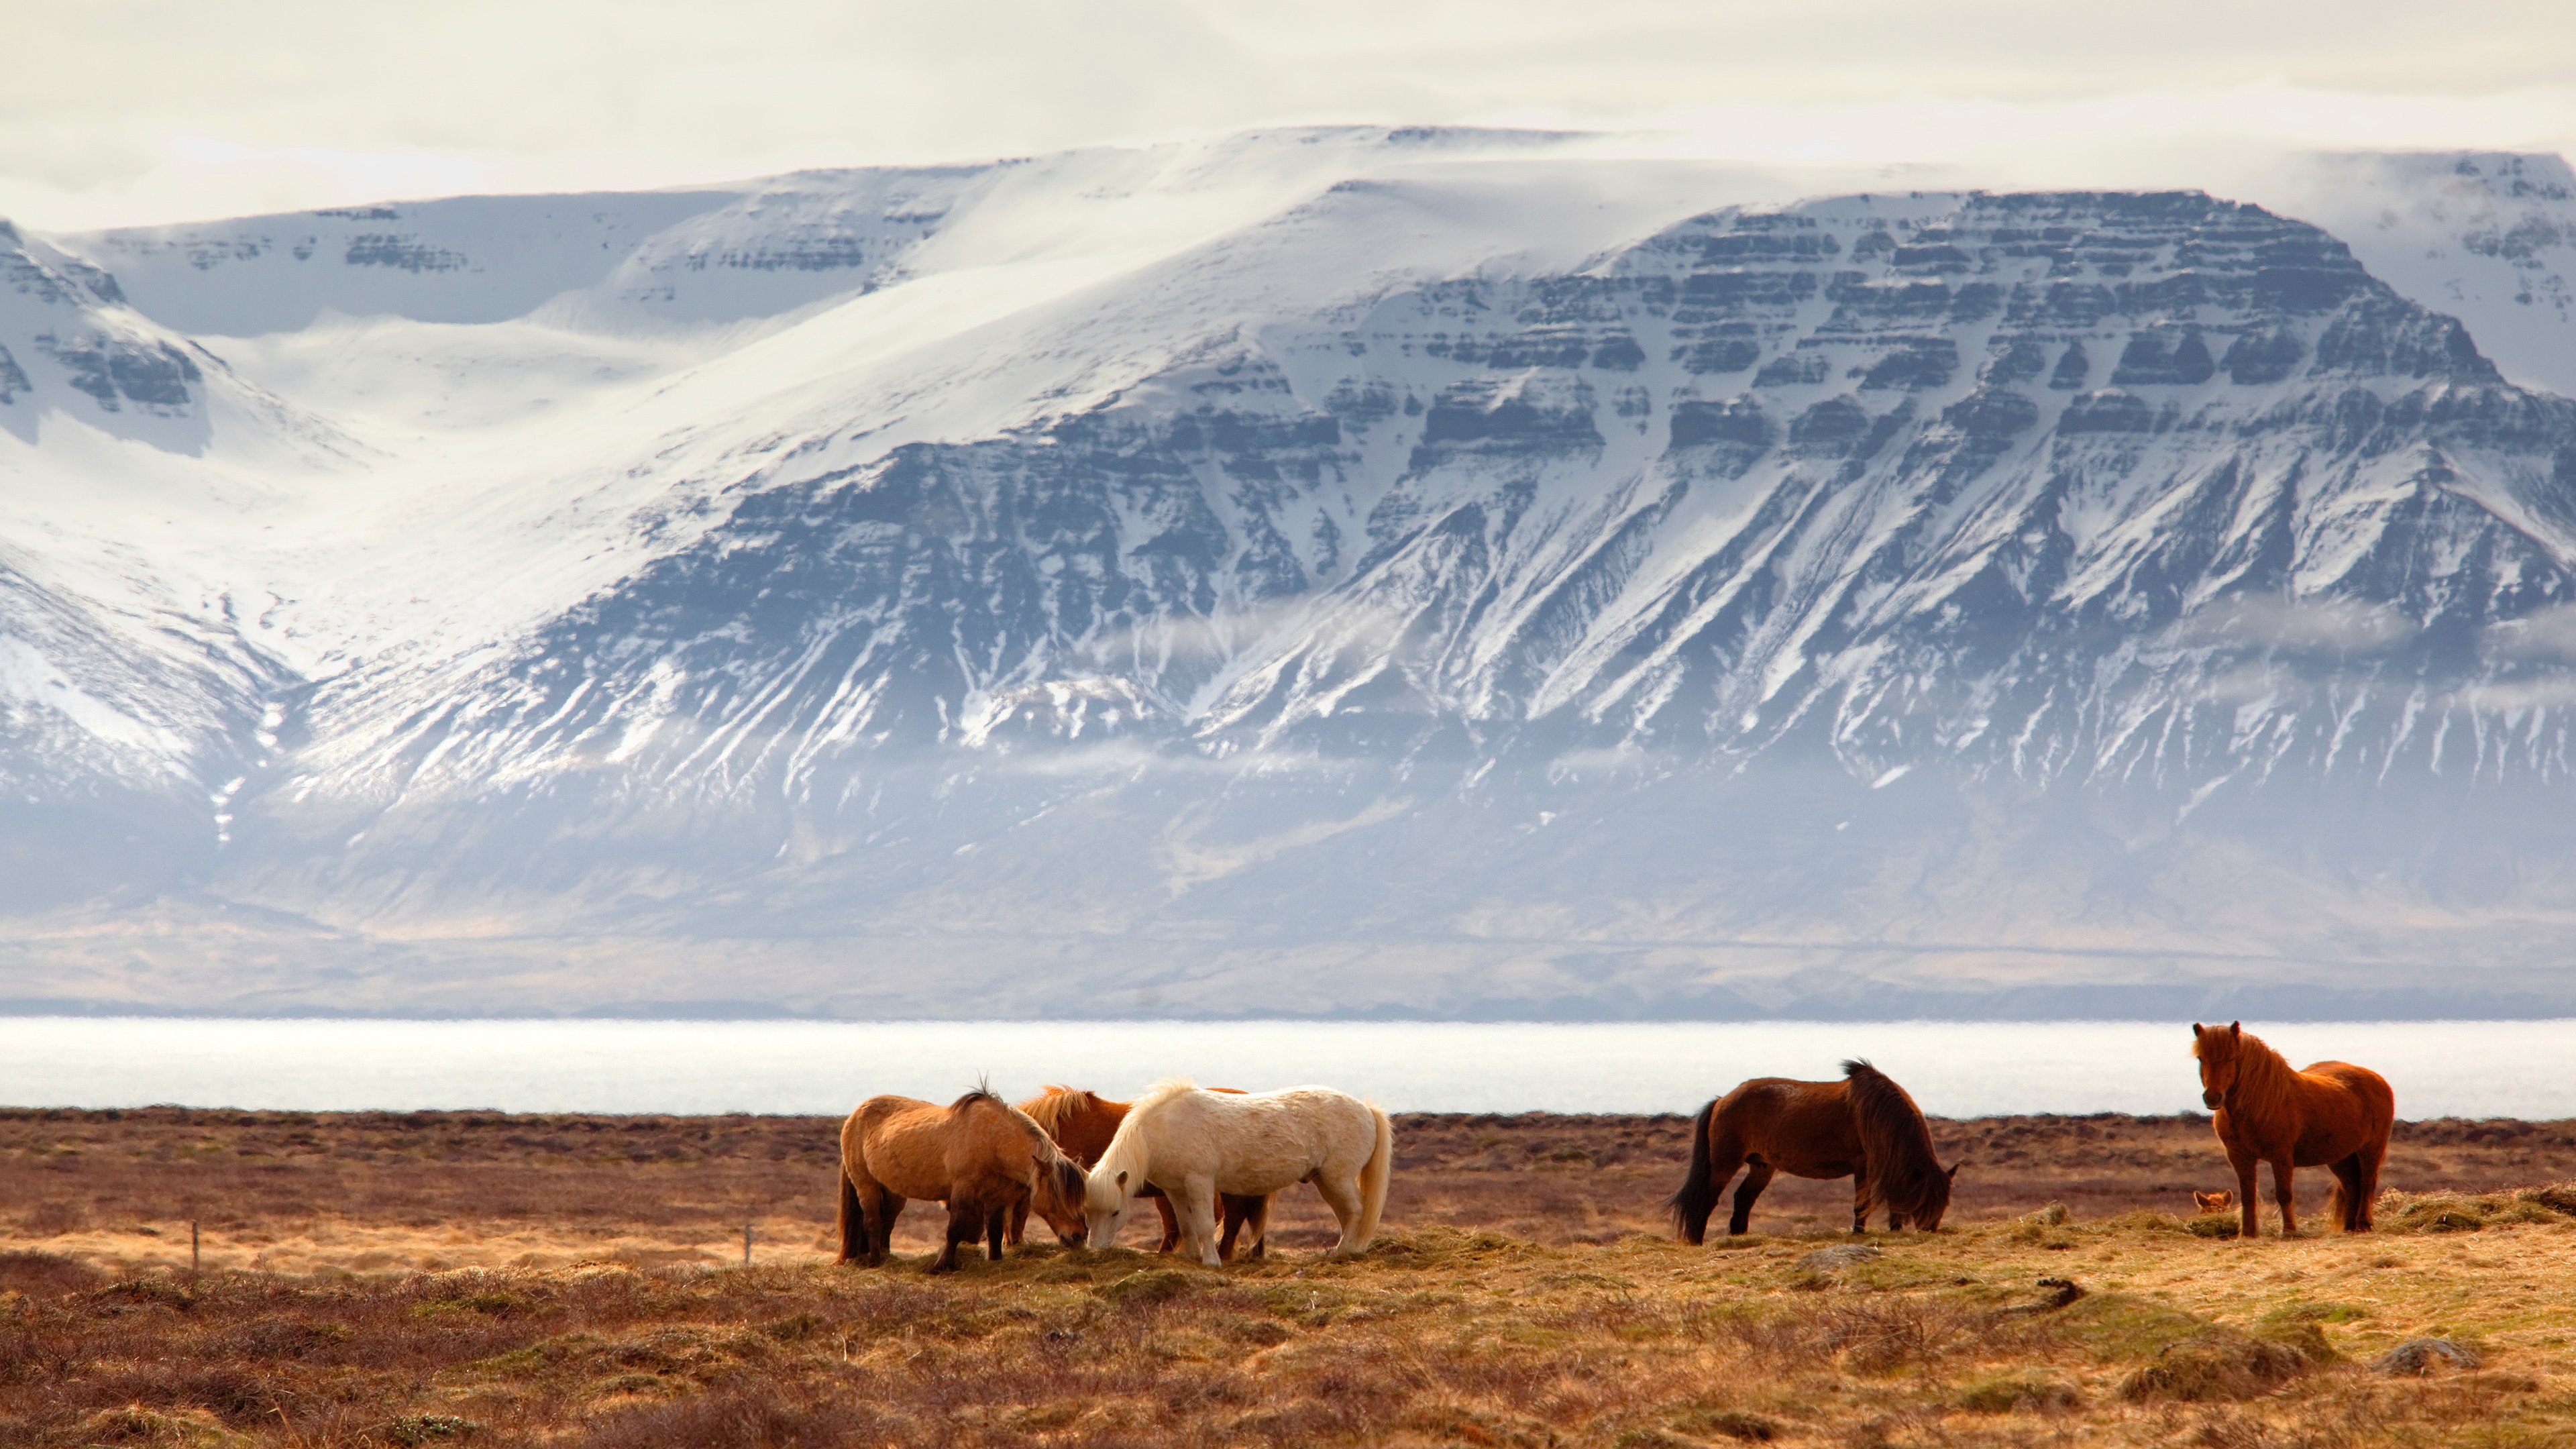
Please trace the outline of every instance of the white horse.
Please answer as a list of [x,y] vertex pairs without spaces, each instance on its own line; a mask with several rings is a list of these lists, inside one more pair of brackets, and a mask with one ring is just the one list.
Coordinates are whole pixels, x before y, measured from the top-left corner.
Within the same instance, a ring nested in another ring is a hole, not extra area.
[[1340,1224],[1341,1237],[1327,1256],[1355,1256],[1374,1238],[1385,1202],[1392,1166],[1392,1125],[1384,1111],[1334,1089],[1309,1086],[1255,1094],[1216,1094],[1179,1079],[1159,1082],[1135,1101],[1089,1176],[1086,1206],[1090,1242],[1111,1246],[1131,1200],[1149,1182],[1163,1190],[1177,1212],[1187,1255],[1217,1267],[1215,1196],[1220,1193],[1262,1197],[1301,1181],[1313,1182]]

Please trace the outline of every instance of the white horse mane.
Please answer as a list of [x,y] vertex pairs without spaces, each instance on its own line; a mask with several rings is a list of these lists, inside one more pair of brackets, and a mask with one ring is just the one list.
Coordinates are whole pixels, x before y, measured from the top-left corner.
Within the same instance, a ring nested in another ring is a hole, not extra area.
[[1141,1183],[1144,1172],[1149,1171],[1151,1154],[1145,1143],[1142,1130],[1143,1124],[1154,1109],[1175,1098],[1199,1090],[1193,1080],[1182,1077],[1173,1077],[1156,1081],[1134,1100],[1110,1143],[1092,1169],[1096,1177],[1112,1181],[1123,1172],[1133,1172]]
[[1198,1090],[1197,1085],[1192,1079],[1185,1077],[1169,1077],[1157,1081],[1137,1097],[1130,1108],[1130,1114],[1142,1110],[1186,1092]]

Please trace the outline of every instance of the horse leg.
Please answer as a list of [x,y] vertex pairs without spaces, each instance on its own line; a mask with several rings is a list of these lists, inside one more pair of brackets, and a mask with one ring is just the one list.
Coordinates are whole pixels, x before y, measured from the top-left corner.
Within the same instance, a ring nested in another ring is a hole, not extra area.
[[2364,1146],[2355,1156],[2358,1182],[2355,1218],[2359,1231],[2372,1231],[2375,1226],[2375,1200],[2378,1194],[2379,1176],[2384,1159],[2386,1144],[2384,1139]]
[[2347,1233],[2358,1231],[2359,1191],[2361,1172],[2358,1153],[2332,1164],[2330,1169],[2336,1180],[2334,1200],[2340,1230]]
[[1334,1215],[1341,1229],[1341,1237],[1326,1256],[1338,1257],[1355,1255],[1359,1250],[1354,1246],[1355,1236],[1362,1214],[1362,1196],[1356,1176],[1338,1176],[1320,1171],[1310,1178]]
[[1271,1198],[1268,1194],[1246,1199],[1247,1205],[1245,1219],[1248,1228],[1250,1243],[1246,1256],[1250,1260],[1258,1261],[1266,1258],[1266,1220]]
[[1239,1234],[1248,1216],[1247,1199],[1229,1194],[1219,1194],[1217,1199],[1221,1229],[1218,1251],[1220,1262],[1234,1261]]
[[1014,1202],[1008,1211],[1008,1220],[1006,1226],[1006,1243],[1015,1247],[1023,1242],[1025,1222],[1030,1210],[1029,1200],[1023,1198]]
[[929,1270],[933,1273],[949,1273],[959,1270],[959,1249],[961,1244],[974,1241],[980,1234],[986,1220],[986,1214],[964,1197],[952,1201],[942,1250]]
[[[996,1207],[989,1213],[986,1224],[987,1252],[988,1261],[1000,1261],[1004,1255],[1004,1240],[1008,1210],[1002,1207]],[[1020,1205],[1025,1212],[1025,1202]]]
[[1166,1190],[1181,1229],[1184,1255],[1209,1267],[1220,1266],[1216,1238],[1215,1205],[1216,1195],[1212,1178],[1196,1175],[1187,1176],[1179,1191]]
[[2282,1232],[2284,1239],[2298,1236],[2295,1217],[2293,1178],[2295,1170],[2290,1158],[2285,1157],[2272,1162],[2275,1193],[2282,1220]]
[[2249,1154],[2240,1158],[2231,1146],[2229,1155],[2238,1180],[2237,1197],[2241,1213],[2240,1237],[2250,1242],[2260,1236],[2259,1215],[2259,1190],[2257,1179],[2259,1160]]
[[1878,1200],[1875,1181],[1870,1172],[1869,1164],[1865,1160],[1857,1166],[1855,1173],[1854,1210],[1852,1232],[1857,1235],[1865,1233],[1867,1216]]
[[890,1192],[877,1200],[880,1205],[876,1211],[876,1262],[883,1263],[894,1258],[894,1220],[904,1214],[904,1204],[913,1200]]
[[839,1219],[841,1242],[839,1261],[872,1266],[883,1261],[876,1224],[885,1211],[884,1204],[888,1194],[874,1179],[861,1184],[844,1172]]
[[[1756,1201],[1775,1174],[1775,1169],[1766,1162],[1755,1159],[1735,1192],[1728,1230],[1730,1236],[1742,1236],[1748,1231],[1750,1216]],[[1734,1169],[1730,1166],[1726,1175],[1731,1176]]]
[[1219,1202],[1222,1210],[1223,1232],[1219,1250],[1221,1260],[1231,1262],[1234,1258],[1239,1230],[1248,1229],[1248,1246],[1244,1254],[1247,1261],[1262,1260],[1266,1254],[1266,1218],[1269,1199],[1267,1195],[1220,1195]]
[[1175,1205],[1169,1194],[1158,1192],[1153,1197],[1162,1227],[1162,1235],[1155,1252],[1165,1254],[1174,1252],[1181,1242],[1182,1229]]

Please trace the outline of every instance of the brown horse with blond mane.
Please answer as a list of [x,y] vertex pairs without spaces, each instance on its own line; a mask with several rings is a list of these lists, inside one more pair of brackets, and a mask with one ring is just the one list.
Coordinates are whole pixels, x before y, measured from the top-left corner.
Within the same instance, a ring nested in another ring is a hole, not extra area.
[[931,1271],[955,1271],[960,1244],[984,1235],[991,1260],[1002,1258],[1006,1219],[1034,1207],[1066,1244],[1080,1246],[1087,1236],[1084,1173],[1029,1116],[980,1086],[946,1107],[893,1094],[869,1098],[843,1123],[839,1202],[840,1262],[879,1264],[890,1252],[892,1229],[908,1198],[940,1199],[950,1210],[945,1243]]
[[1677,1229],[1688,1243],[1702,1244],[1708,1220],[1737,1167],[1750,1165],[1734,1197],[1729,1235],[1745,1234],[1754,1203],[1777,1171],[1812,1179],[1855,1178],[1853,1233],[1863,1232],[1873,1206],[1887,1206],[1891,1231],[1909,1225],[1933,1232],[1947,1209],[1957,1165],[1943,1170],[1935,1158],[1927,1124],[1909,1093],[1863,1060],[1843,1062],[1843,1082],[1808,1082],[1776,1078],[1751,1079],[1703,1108],[1694,1121],[1690,1163],[1684,1183],[1667,1205]]
[[2337,1179],[2329,1209],[2347,1233],[2373,1228],[2373,1206],[2394,1116],[2393,1090],[2381,1075],[2341,1061],[2320,1061],[2297,1071],[2276,1051],[2235,1022],[2224,1028],[2192,1025],[2205,1106],[2214,1109],[2213,1128],[2237,1174],[2242,1237],[2259,1235],[2257,1164],[2270,1162],[2284,1237],[2297,1236],[2293,1194],[2294,1168],[2327,1165]]
[[[1065,1152],[1087,1170],[1097,1164],[1133,1104],[1105,1099],[1090,1091],[1049,1084],[1039,1096],[1018,1104]],[[1221,1259],[1232,1261],[1239,1232],[1250,1227],[1248,1259],[1265,1257],[1268,1197],[1218,1194],[1222,1218]],[[1155,1200],[1163,1230],[1157,1252],[1172,1253],[1180,1241],[1180,1225],[1173,1207],[1160,1188],[1147,1183],[1138,1194]],[[1007,1235],[1009,1242],[1019,1242],[1026,1214],[1024,1208],[1014,1214]],[[1211,1088],[1219,1092],[1243,1096],[1239,1089]]]

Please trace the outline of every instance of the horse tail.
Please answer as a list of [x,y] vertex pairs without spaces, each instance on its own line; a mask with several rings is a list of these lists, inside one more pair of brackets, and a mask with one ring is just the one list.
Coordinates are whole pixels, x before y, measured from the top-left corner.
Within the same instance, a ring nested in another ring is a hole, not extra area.
[[1719,1187],[1713,1181],[1710,1127],[1719,1102],[1713,1098],[1693,1117],[1690,1158],[1682,1186],[1665,1204],[1677,1232],[1688,1241],[1698,1242],[1704,1234],[1707,1222],[1719,1200]]
[[839,1261],[847,1262],[866,1256],[870,1245],[864,1214],[853,1183],[845,1166],[838,1176],[839,1186],[837,1220],[840,1242]]
[[1360,1174],[1362,1200],[1359,1221],[1353,1239],[1354,1248],[1364,1248],[1373,1238],[1380,1224],[1391,1181],[1393,1151],[1391,1119],[1383,1109],[1372,1105],[1368,1108],[1374,1120],[1374,1147]]

